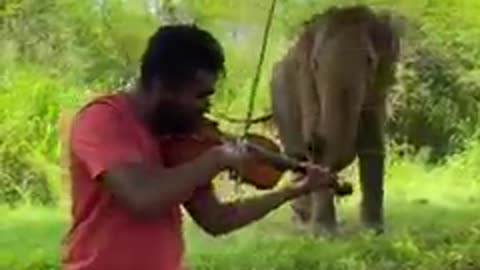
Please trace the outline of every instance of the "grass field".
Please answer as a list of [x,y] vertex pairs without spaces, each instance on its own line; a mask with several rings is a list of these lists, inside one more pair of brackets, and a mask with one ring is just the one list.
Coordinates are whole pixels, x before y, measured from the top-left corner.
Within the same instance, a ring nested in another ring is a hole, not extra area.
[[[358,225],[357,210],[358,194],[341,202],[340,213],[345,230],[343,235],[334,240],[318,239],[310,239],[294,229],[289,222],[288,208],[284,207],[276,211],[260,222],[224,237],[212,238],[201,231],[189,220],[185,226],[188,249],[187,260],[193,270],[209,269],[237,269],[241,270],[268,269],[330,269],[334,270],[347,269],[383,269],[462,269],[480,269],[480,187],[478,181],[468,180],[469,173],[461,174],[458,169],[444,168],[429,170],[415,162],[400,162],[390,166],[386,187],[388,228],[385,235],[377,237],[360,232]],[[26,206],[15,210],[0,209],[0,270],[27,269],[58,269],[59,244],[68,221],[65,211]]]

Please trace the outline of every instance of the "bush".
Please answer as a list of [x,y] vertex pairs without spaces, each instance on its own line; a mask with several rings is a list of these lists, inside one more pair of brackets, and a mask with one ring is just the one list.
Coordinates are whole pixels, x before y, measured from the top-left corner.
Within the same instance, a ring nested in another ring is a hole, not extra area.
[[403,48],[403,54],[398,74],[399,80],[391,97],[391,117],[388,123],[388,132],[393,140],[410,144],[418,150],[425,147],[431,150],[430,161],[436,161],[463,149],[464,144],[477,130],[476,124],[479,120],[479,108],[477,104],[480,99],[480,64],[475,60],[480,58],[479,43],[473,34],[478,26],[465,26],[469,21],[469,17],[462,14],[456,13],[458,6],[446,6],[440,5],[429,7],[426,14],[414,22],[416,31],[413,35],[408,35]]
[[[227,77],[219,86],[219,91],[215,98],[215,111],[232,114],[231,117],[244,117],[252,79],[256,66],[269,4],[251,0],[240,2],[231,0],[219,1],[160,1],[152,13],[145,1],[104,0],[93,6],[90,1],[56,0],[7,0],[0,3],[0,50],[0,90],[0,203],[28,202],[46,204],[55,203],[64,192],[61,188],[57,123],[61,111],[78,106],[90,91],[107,91],[116,88],[137,74],[138,60],[148,36],[165,18],[160,4],[169,4],[168,18],[180,17],[195,20],[205,27],[212,30],[225,46],[228,70]],[[397,82],[390,96],[390,118],[387,125],[391,145],[406,145],[409,154],[429,152],[429,160],[438,161],[465,148],[465,143],[476,134],[479,119],[478,102],[480,98],[480,50],[478,10],[480,6],[479,1],[420,1],[406,0],[397,5],[397,1],[383,1],[384,7],[392,6],[399,14],[407,14],[410,23],[404,43]],[[273,63],[282,56],[297,28],[303,20],[334,2],[307,0],[302,2],[286,0],[278,3],[255,105],[255,115],[262,115],[270,111],[268,86]],[[394,149],[396,159],[405,151]],[[232,131],[241,126],[232,126]],[[352,1],[341,1],[344,5]]]

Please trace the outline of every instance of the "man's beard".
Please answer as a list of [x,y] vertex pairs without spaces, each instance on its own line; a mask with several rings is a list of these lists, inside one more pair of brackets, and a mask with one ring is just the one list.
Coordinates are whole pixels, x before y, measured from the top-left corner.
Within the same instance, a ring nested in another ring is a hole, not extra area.
[[173,135],[184,135],[192,133],[198,128],[201,122],[201,113],[196,113],[183,109],[179,105],[170,103],[165,103],[158,107],[148,120],[150,127],[151,132],[156,136],[172,134]]

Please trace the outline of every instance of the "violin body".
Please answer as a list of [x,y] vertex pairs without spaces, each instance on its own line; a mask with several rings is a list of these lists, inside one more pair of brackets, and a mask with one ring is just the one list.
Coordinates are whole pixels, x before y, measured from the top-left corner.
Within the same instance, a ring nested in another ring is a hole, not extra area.
[[[205,123],[200,130],[193,135],[180,138],[177,137],[169,143],[169,150],[166,154],[169,164],[177,164],[187,162],[194,159],[209,149],[214,146],[223,144],[226,138],[222,132],[218,128],[216,123],[205,119]],[[240,175],[242,182],[252,185],[258,189],[270,189],[276,186],[284,172],[277,170],[264,161],[253,155],[246,159],[244,166],[245,170]],[[253,143],[276,153],[280,153],[280,148],[271,140],[265,137],[257,135],[247,135],[247,141]]]
[[[245,138],[253,151],[245,160],[244,169],[239,175],[243,183],[246,183],[262,190],[275,188],[285,171],[290,170],[302,173],[306,173],[305,168],[297,161],[288,159],[281,154],[281,149],[276,143],[264,136],[256,134],[248,134]],[[170,143],[167,155],[168,162],[172,164],[177,164],[190,161],[194,159],[209,149],[214,146],[223,144],[227,138],[218,128],[216,123],[210,120],[205,120],[205,123],[199,131],[193,135],[182,138],[176,138]],[[353,189],[350,183],[336,183],[334,187],[336,195],[343,196],[352,194]]]

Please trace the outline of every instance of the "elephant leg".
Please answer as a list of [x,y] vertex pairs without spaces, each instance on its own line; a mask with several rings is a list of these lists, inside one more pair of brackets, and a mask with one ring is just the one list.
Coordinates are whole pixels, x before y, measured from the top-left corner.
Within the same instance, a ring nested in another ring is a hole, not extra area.
[[360,179],[362,195],[361,208],[361,219],[364,225],[368,228],[374,229],[378,232],[382,232],[384,225],[384,169],[385,152],[383,139],[383,111],[379,109],[377,110],[372,109],[362,112],[358,140],[358,154],[360,166]]
[[273,77],[270,83],[271,107],[273,117],[273,121],[277,127],[279,138],[286,154],[292,158],[303,159],[306,151],[302,136],[302,119],[301,110],[299,104],[299,99],[297,96],[295,84],[293,78],[291,78],[292,73],[291,68],[291,63],[287,61],[276,64],[273,73]]
[[360,175],[362,196],[361,207],[361,218],[363,223],[366,227],[374,229],[379,232],[383,231],[384,221],[384,212],[383,208],[384,198],[384,189],[383,191],[384,179],[383,175],[384,169],[384,156],[379,154],[363,154],[359,156],[360,164]]
[[[293,112],[289,112],[290,122],[296,123],[296,128],[301,127],[296,129],[295,138],[297,143],[302,145],[303,155],[302,157],[304,160],[311,159],[306,153],[313,153],[308,148],[309,144],[313,142],[315,137],[315,131],[318,125],[320,118],[320,102],[317,94],[312,76],[309,69],[302,65],[297,68],[296,72],[297,77],[292,82],[294,86],[291,90],[295,89],[295,95],[290,97],[289,102],[293,105],[294,103],[297,107],[295,110],[295,116],[300,116],[300,118],[293,119]],[[309,194],[298,198],[292,202],[292,207],[294,210],[296,220],[302,225],[312,224],[310,232],[315,234],[318,221],[316,217],[312,215],[312,211],[315,212],[315,194]]]
[[[335,233],[337,226],[337,219],[335,207],[334,195],[329,190],[319,190],[311,193],[311,209],[312,214],[310,218],[310,224],[312,232],[314,235]],[[324,138],[315,135],[310,143],[310,153],[313,153],[311,158],[314,163],[325,165],[330,164],[328,160],[322,159],[322,157],[326,148],[326,142]]]
[[332,192],[322,190],[312,193],[312,212],[311,221],[312,231],[315,236],[326,233],[328,234],[336,232],[337,226],[337,220],[334,199]]
[[[295,80],[291,77],[295,71],[291,69],[291,62],[285,61],[278,63],[274,69],[272,80],[270,84],[271,101],[271,105],[274,121],[278,131],[279,138],[284,149],[286,155],[298,160],[306,160],[306,148],[303,140],[302,129],[302,114],[299,104],[299,98],[296,89]],[[292,201],[291,205],[293,213],[293,219],[302,225],[308,222],[310,215],[310,196],[306,195],[298,198]]]
[[[299,83],[299,91],[302,119],[302,128],[303,140],[308,148],[308,159],[314,163],[319,164],[328,165],[324,159],[326,140],[322,137],[318,131],[321,127],[322,108],[321,95],[320,91],[315,86],[315,82],[309,69],[301,72],[303,75]],[[308,221],[310,228],[310,233],[314,236],[325,233],[332,233],[336,228],[336,221],[335,208],[333,196],[330,191],[318,191],[310,194],[308,198],[303,198],[298,203],[309,207],[307,215]]]

